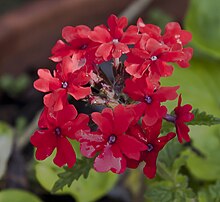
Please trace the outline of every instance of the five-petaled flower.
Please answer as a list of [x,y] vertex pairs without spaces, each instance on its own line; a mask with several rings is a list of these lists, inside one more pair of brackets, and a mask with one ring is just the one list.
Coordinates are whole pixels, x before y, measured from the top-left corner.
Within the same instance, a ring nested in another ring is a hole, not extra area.
[[156,163],[159,152],[161,151],[166,144],[168,142],[173,138],[177,135],[176,134],[172,132],[168,133],[167,135],[158,137],[160,135],[160,131],[162,122],[163,121],[159,120],[152,126],[147,126],[143,123],[142,122],[142,126],[138,125],[132,126],[129,130],[130,133],[141,141],[147,146],[146,150],[141,152],[141,157],[139,161],[128,159],[128,167],[132,168],[136,168],[141,161],[143,161],[146,163],[144,168],[143,170],[145,175],[149,178],[154,178],[156,174]]
[[128,23],[126,17],[117,18],[115,15],[111,15],[108,19],[108,28],[104,25],[96,26],[89,36],[91,40],[100,44],[95,54],[98,57],[102,57],[105,61],[109,60],[113,58],[120,58],[122,54],[128,53],[129,51],[128,44],[134,44],[139,38],[137,27],[133,26],[128,27],[128,28],[124,33],[124,29],[127,25]]
[[74,165],[76,160],[76,156],[71,144],[67,138],[75,139],[75,135],[77,131],[83,130],[88,131],[90,130],[88,126],[89,117],[84,114],[79,114],[77,117],[77,111],[73,105],[65,105],[63,109],[57,112],[52,112],[47,108],[45,108],[40,117],[38,124],[39,128],[32,136],[30,140],[33,145],[37,148],[36,153],[36,159],[43,160],[50,156],[56,147],[57,152],[54,159],[54,163],[60,167],[66,164],[70,167]]
[[164,102],[168,100],[173,100],[178,96],[176,92],[176,91],[179,87],[178,86],[172,87],[160,87],[159,84],[152,84],[147,77],[143,77],[139,79],[135,78],[131,79],[127,79],[125,82],[125,86],[124,91],[126,93],[134,100],[141,102],[139,105],[143,110],[144,115],[143,117],[143,121],[145,124],[150,126],[154,124],[166,114],[167,110],[165,106],[161,106],[161,102]]
[[92,120],[97,124],[98,128],[96,132],[89,134],[81,134],[78,138],[81,144],[81,151],[83,155],[90,158],[94,156],[99,151],[99,155],[95,158],[94,164],[94,168],[99,172],[105,172],[110,170],[115,173],[121,173],[125,171],[126,167],[126,157],[131,159],[138,160],[140,159],[140,152],[146,150],[147,146],[143,143],[138,140],[127,133],[128,127],[135,122],[133,122],[135,114],[132,109],[119,105],[112,110],[108,108],[104,109],[101,113],[96,112],[92,113]]
[[54,73],[53,77],[48,69],[39,69],[38,71],[39,79],[34,82],[34,87],[38,90],[44,92],[50,92],[44,96],[44,104],[49,108],[53,108],[54,111],[62,110],[64,105],[67,101],[67,94],[71,95],[77,100],[84,98],[91,93],[90,87],[83,87],[89,82],[90,78],[88,73],[83,67],[79,66],[79,61],[75,58],[66,57],[61,61],[63,62],[58,64]]

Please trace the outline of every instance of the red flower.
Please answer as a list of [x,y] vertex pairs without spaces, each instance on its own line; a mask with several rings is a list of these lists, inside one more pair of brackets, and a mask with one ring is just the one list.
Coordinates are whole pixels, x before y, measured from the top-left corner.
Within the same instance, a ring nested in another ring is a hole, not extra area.
[[190,42],[192,38],[192,34],[189,32],[185,30],[182,30],[180,26],[177,22],[169,22],[165,27],[165,32],[163,36],[162,37],[163,42],[170,47],[171,47],[171,50],[181,50],[183,47],[184,46]]
[[77,55],[79,59],[84,59],[86,64],[90,65],[94,63],[99,63],[100,61],[95,59],[99,59],[95,56],[95,52],[99,44],[89,39],[88,37],[91,31],[92,30],[88,27],[84,25],[80,25],[75,27],[69,26],[64,27],[62,31],[62,37],[65,39],[66,43],[61,40],[58,40],[54,47],[52,49],[52,56],[49,58],[55,62],[61,62],[64,57],[68,56]]
[[96,26],[92,32],[90,33],[89,37],[91,40],[100,44],[95,54],[97,57],[101,57],[106,61],[110,60],[112,58],[120,58],[122,54],[130,52],[128,47],[127,44],[133,44],[137,41],[139,37],[137,33],[138,33],[137,27],[135,26],[130,26],[125,33],[123,30],[127,25],[127,18],[125,17],[118,18],[114,15],[111,15],[108,19],[108,28],[104,25]]
[[164,102],[168,100],[173,100],[178,96],[176,92],[176,91],[179,87],[178,86],[172,87],[159,87],[159,85],[154,85],[150,82],[149,82],[148,78],[143,77],[139,79],[133,78],[135,79],[128,79],[125,81],[125,85],[124,92],[128,94],[133,100],[142,102],[139,105],[142,109],[144,113],[143,120],[145,124],[149,126],[153,125],[166,114],[166,108],[165,106],[161,106],[161,102]]
[[80,130],[84,130],[88,131],[89,129],[87,124],[89,120],[88,116],[84,114],[77,115],[77,111],[73,105],[67,105],[60,111],[56,112],[52,112],[45,108],[41,115],[38,123],[39,129],[32,136],[30,140],[33,145],[37,148],[36,153],[36,159],[43,160],[50,156],[56,147],[57,152],[53,162],[60,167],[66,164],[70,167],[74,165],[76,160],[76,156],[74,150],[72,146],[68,140],[68,138],[75,139],[75,133]]
[[176,127],[176,131],[178,138],[179,142],[182,143],[182,139],[183,139],[187,142],[191,141],[190,140],[190,137],[188,133],[189,133],[190,130],[189,127],[184,123],[192,121],[194,118],[194,114],[190,112],[192,110],[192,106],[188,104],[181,106],[182,98],[180,94],[178,101],[178,106],[174,109],[175,115],[175,122],[174,122]]
[[150,78],[154,78],[154,80],[158,80],[161,78],[159,77],[164,77],[172,75],[173,70],[173,66],[167,63],[169,62],[173,62],[184,61],[186,58],[185,54],[181,51],[170,51],[170,47],[154,39],[147,36],[142,36],[141,40],[137,43],[133,49],[131,49],[131,52],[127,54],[128,58],[125,62],[126,70],[129,74],[137,78],[143,77],[144,73],[146,73]]
[[44,96],[44,103],[47,107],[52,108],[56,111],[61,110],[66,102],[67,98],[67,94],[71,95],[77,100],[84,98],[91,93],[90,87],[82,87],[89,82],[90,78],[87,72],[81,67],[80,67],[76,58],[65,57],[62,62],[57,65],[57,69],[54,73],[54,78],[48,69],[39,69],[38,71],[39,79],[34,82],[34,87],[38,90],[44,92],[51,92]]
[[123,105],[119,105],[112,110],[108,108],[104,109],[101,113],[96,112],[92,113],[92,120],[97,124],[98,128],[96,132],[89,134],[82,133],[78,138],[81,144],[81,151],[83,155],[90,158],[94,156],[99,151],[99,155],[95,158],[94,164],[94,168],[99,172],[105,172],[110,170],[115,173],[121,173],[125,171],[126,167],[126,161],[125,157],[132,159],[139,160],[141,151],[146,150],[146,146],[135,138],[126,133],[129,126],[133,122],[134,114],[132,110],[122,106]]
[[128,167],[132,168],[136,168],[139,164],[143,160],[146,164],[143,170],[145,175],[149,178],[154,178],[156,174],[156,163],[159,152],[161,151],[166,144],[168,142],[177,135],[174,134],[176,133],[168,133],[166,136],[158,137],[160,133],[161,125],[162,121],[160,120],[154,125],[150,127],[145,125],[143,122],[141,128],[138,124],[134,126],[129,129],[129,133],[131,134],[147,145],[147,150],[141,152],[141,157],[139,161],[131,160],[132,159],[127,159],[127,163]]

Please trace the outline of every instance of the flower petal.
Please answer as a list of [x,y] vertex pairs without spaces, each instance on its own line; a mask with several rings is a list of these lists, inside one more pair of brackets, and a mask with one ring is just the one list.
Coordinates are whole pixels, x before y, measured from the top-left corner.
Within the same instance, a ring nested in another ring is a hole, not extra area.
[[96,171],[101,172],[106,172],[110,170],[115,173],[119,174],[124,172],[126,168],[126,161],[125,159],[118,148],[113,146],[106,146],[103,152],[100,154],[98,156],[95,160],[94,163],[94,167]]
[[146,150],[147,148],[147,147],[144,143],[140,142],[135,138],[131,136],[127,135],[123,135],[118,137],[118,141],[120,146],[120,150],[121,150],[123,154],[129,158],[136,160],[139,160],[140,158],[140,152]]
[[76,155],[72,146],[66,138],[62,137],[60,137],[58,141],[57,150],[57,152],[55,157],[53,161],[54,161],[54,163],[60,167],[65,166],[63,165],[67,164],[69,168],[73,167],[76,161]]

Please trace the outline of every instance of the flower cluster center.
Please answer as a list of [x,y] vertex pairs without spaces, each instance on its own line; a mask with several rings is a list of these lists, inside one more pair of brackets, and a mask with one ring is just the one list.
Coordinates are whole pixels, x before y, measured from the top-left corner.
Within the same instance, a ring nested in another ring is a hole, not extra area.
[[156,61],[158,59],[157,56],[153,56],[150,58],[152,61]]
[[152,102],[152,98],[149,96],[145,96],[145,100],[147,104],[151,104]]
[[152,144],[148,143],[147,145],[148,147],[147,151],[150,152],[154,149],[154,146]]
[[118,39],[114,39],[111,41],[115,44],[119,42]]
[[65,81],[66,82],[62,82],[62,88],[66,89],[68,87],[68,83]]
[[85,50],[88,46],[87,44],[84,44],[78,48],[81,50]]
[[58,126],[56,129],[55,127],[55,133],[58,137],[59,136],[61,135],[61,130]]
[[117,138],[115,135],[110,135],[108,139],[108,143],[110,144],[114,144],[116,142]]

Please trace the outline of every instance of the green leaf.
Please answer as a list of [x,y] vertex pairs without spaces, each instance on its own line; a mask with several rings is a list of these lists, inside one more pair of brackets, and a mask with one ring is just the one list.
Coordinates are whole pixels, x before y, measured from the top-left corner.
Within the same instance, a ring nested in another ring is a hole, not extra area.
[[175,127],[176,126],[172,123],[165,120],[163,120],[162,125],[161,134],[164,134],[165,135],[170,132],[174,132],[173,131]]
[[169,202],[173,201],[174,197],[174,193],[172,191],[172,183],[171,183],[168,181],[163,181],[155,183],[150,186],[148,186],[148,188],[145,193],[145,196],[148,202],[149,201],[155,202],[158,201]]
[[209,189],[208,190],[210,194],[211,198],[213,198],[216,202],[217,200],[220,201],[220,191],[219,193],[220,187],[220,182],[219,179],[216,183],[216,184],[209,186]]
[[77,160],[73,168],[70,169],[66,167],[65,170],[65,172],[58,174],[59,178],[54,185],[52,189],[52,193],[54,193],[58,191],[59,189],[63,189],[64,186],[68,185],[69,188],[74,180],[78,180],[80,176],[84,176],[82,177],[87,178],[89,174],[89,172],[93,165],[94,159],[89,159],[84,157],[81,159],[77,159]]
[[149,185],[147,190],[146,191],[145,196],[148,202],[149,201],[154,202],[158,201],[169,202],[173,201],[174,202],[182,202],[191,201],[195,199],[195,195],[191,189],[186,187],[188,186],[188,180],[186,176],[180,175],[178,175],[176,181],[176,183],[174,184],[169,181],[165,181],[155,182]]
[[0,192],[0,201],[3,202],[42,202],[38,197],[26,191],[15,189],[6,189],[8,190],[4,190]]
[[[91,169],[87,178],[85,180],[84,176],[80,176],[78,180],[74,180],[70,187],[64,186],[62,191],[60,190],[55,193],[58,194],[69,194],[73,196],[76,200],[78,202],[91,202],[95,201],[110,191],[117,181],[119,176],[110,172],[106,173],[98,173],[92,169]],[[35,165],[36,177],[42,187],[48,191],[51,191],[53,186],[58,179],[59,181],[58,174],[64,171],[64,170],[54,165],[52,160],[54,157],[55,153],[52,154],[52,155],[45,160],[40,162]]]
[[183,149],[183,145],[179,143],[177,139],[174,139],[172,140],[167,144],[166,145],[163,149],[164,150],[161,150],[158,157],[158,161],[162,162],[163,163],[169,168],[171,168],[175,160],[179,155],[180,157],[180,154]]
[[220,7],[220,1],[218,0],[191,0],[190,3],[187,15],[186,16],[185,21],[186,29],[190,31],[192,33],[193,37],[193,44],[199,48],[201,50],[211,55],[219,58],[220,56],[220,43],[217,42],[220,41],[220,17],[219,13]]
[[220,182],[218,179],[215,184],[211,185],[210,184],[207,188],[203,188],[203,189],[199,191],[198,196],[199,202],[216,202],[220,201],[220,191],[219,193],[220,187]]
[[186,155],[188,155],[187,162],[187,166],[192,174],[197,178],[203,180],[213,180],[220,179],[220,152],[219,154],[220,146],[220,128],[217,124],[216,126],[208,127],[204,126],[196,127],[191,127],[191,134],[193,134],[193,138],[192,136],[193,142],[192,141],[193,145],[202,155],[198,155],[193,152],[189,151],[186,151]]
[[[180,85],[179,93],[182,93],[183,104],[191,104],[195,109],[199,109],[208,113],[206,114],[212,114],[216,117],[220,117],[220,97],[219,90],[220,86],[219,71],[219,61],[215,60],[210,60],[206,58],[194,58],[191,62],[191,67],[186,69],[182,69],[176,66],[173,76],[162,80],[162,84],[166,86],[171,86]],[[187,167],[192,174],[197,178],[203,180],[213,180],[220,179],[220,152],[219,154],[220,146],[220,129],[219,124],[211,127],[201,126],[190,126],[190,133],[192,146],[201,152],[204,157],[196,155],[194,152],[188,150]],[[177,100],[173,102],[168,102],[167,105],[171,112],[177,104]]]
[[8,160],[10,156],[12,150],[13,140],[13,130],[7,123],[1,122],[0,123],[0,178],[4,175],[7,165]]
[[23,74],[16,78],[14,76],[7,74],[0,76],[0,88],[4,90],[6,92],[12,97],[16,96],[17,95],[23,91],[26,87],[30,85],[30,77],[28,75],[24,74]]
[[199,112],[198,108],[193,110],[194,118],[190,123],[189,121],[188,125],[205,125],[209,126],[217,124],[220,124],[220,118],[217,118],[212,115],[208,114],[205,112]]

